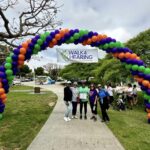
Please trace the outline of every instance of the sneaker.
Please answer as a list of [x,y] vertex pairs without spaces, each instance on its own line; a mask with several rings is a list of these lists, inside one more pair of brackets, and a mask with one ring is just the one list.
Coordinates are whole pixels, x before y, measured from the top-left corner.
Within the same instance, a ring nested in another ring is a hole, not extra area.
[[96,121],[97,121],[97,118],[95,116],[93,120]]
[[66,118],[65,116],[64,119],[67,123],[68,119],[67,116]]
[[87,116],[85,114],[84,119],[87,120]]
[[78,119],[78,117],[76,116],[73,117],[76,119]]
[[72,120],[68,117],[67,120],[70,121]]
[[80,119],[82,119],[82,115],[80,115]]
[[94,119],[94,117],[93,115],[90,119],[92,119],[90,120]]
[[75,119],[75,116],[72,116],[72,119]]

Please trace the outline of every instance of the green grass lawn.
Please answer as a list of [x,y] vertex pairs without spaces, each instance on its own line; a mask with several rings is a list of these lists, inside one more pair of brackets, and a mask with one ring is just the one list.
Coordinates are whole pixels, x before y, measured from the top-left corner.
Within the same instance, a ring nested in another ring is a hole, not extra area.
[[33,87],[29,86],[19,85],[13,85],[15,86],[11,86],[10,90],[33,90]]
[[[13,149],[21,150],[25,150],[29,145],[37,134],[47,119],[53,109],[54,108],[47,105],[51,102],[55,102],[56,104],[56,99],[57,99],[56,95],[51,92],[47,92],[44,94],[30,94],[27,92],[10,92],[8,95],[8,99],[5,110],[3,120],[0,120],[0,150],[2,149],[7,150],[15,150]],[[27,90],[33,88],[31,87],[21,86],[17,86],[16,85],[15,90]],[[12,90],[14,87],[10,89]]]
[[122,111],[120,112],[116,110],[109,109],[109,111],[108,112],[111,120],[108,126],[119,140],[125,148],[127,150],[149,150],[150,148],[150,124],[147,123],[147,117],[146,119],[147,113],[145,113],[143,108],[142,108],[137,107],[132,110]]

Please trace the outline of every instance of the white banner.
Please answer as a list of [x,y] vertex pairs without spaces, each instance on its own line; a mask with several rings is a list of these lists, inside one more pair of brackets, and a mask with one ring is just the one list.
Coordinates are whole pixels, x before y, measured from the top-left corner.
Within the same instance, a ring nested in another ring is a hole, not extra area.
[[57,49],[57,61],[61,63],[66,63],[70,62],[68,63],[74,62],[89,63],[93,63],[98,62],[98,50],[96,49]]

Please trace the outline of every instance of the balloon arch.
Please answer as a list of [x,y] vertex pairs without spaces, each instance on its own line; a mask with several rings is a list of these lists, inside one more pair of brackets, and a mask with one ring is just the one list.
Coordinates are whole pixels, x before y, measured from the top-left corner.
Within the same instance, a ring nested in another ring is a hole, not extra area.
[[64,43],[68,44],[73,43],[75,44],[90,45],[93,47],[96,47],[108,53],[111,53],[114,57],[118,59],[122,62],[126,69],[129,69],[134,78],[139,84],[141,88],[144,93],[145,106],[148,113],[148,123],[150,123],[150,68],[147,68],[142,60],[134,53],[128,48],[124,47],[124,45],[120,42],[119,42],[112,38],[105,35],[99,34],[96,32],[91,32],[93,31],[75,29],[73,30],[66,29],[62,29],[60,30],[56,30],[50,33],[48,32],[43,33],[45,34],[37,35],[33,38],[24,42],[15,49],[9,55],[2,66],[0,66],[0,118],[2,118],[2,113],[4,112],[6,100],[6,93],[10,92],[9,91],[9,88],[13,81],[14,77],[19,70],[23,65],[25,61],[25,60],[29,60],[33,54],[37,54],[39,51],[44,50],[48,47],[52,48],[56,45],[60,46],[60,45]]

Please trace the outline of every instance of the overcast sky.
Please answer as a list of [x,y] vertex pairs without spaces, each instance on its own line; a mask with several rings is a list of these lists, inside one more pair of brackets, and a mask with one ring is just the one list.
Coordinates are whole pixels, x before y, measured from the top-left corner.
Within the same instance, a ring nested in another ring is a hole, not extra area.
[[[82,29],[86,29],[96,31],[100,33],[105,33],[109,36],[115,38],[121,42],[125,42],[139,33],[149,28],[150,26],[150,0],[79,0],[57,0],[58,5],[63,5],[60,9],[58,16],[57,14],[58,19],[62,20],[63,24],[61,27],[73,29],[77,28]],[[42,56],[46,57],[47,61],[52,61],[56,62],[56,53],[54,49],[50,49],[45,52],[41,53]],[[65,48],[70,48],[73,46],[66,46],[65,44]]]

